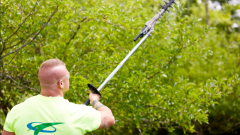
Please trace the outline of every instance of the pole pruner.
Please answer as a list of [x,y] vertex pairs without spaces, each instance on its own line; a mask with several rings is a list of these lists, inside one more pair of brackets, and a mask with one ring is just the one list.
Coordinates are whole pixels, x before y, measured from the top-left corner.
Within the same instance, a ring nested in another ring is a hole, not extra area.
[[[173,3],[175,3],[175,0],[169,0],[169,2],[165,2],[165,6],[161,6],[162,8],[153,18],[145,23],[145,26],[140,32],[134,39],[134,41],[137,41],[138,38],[142,38],[138,43],[128,54],[121,62],[112,72],[101,85],[97,88],[90,84],[88,84],[89,89],[95,94],[99,94],[101,97],[100,91],[109,81],[116,73],[124,64],[128,59],[138,48],[145,40],[153,31],[154,30],[154,26],[159,18],[170,8]],[[85,105],[89,105],[90,101],[88,98],[84,103]]]

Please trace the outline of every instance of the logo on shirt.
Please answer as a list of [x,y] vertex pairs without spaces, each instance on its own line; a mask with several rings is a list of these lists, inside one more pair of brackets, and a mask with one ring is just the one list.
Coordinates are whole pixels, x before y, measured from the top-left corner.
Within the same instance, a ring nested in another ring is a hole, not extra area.
[[[36,122],[30,122],[32,123],[28,123],[27,126],[29,128],[28,132],[30,130],[34,130],[34,135],[38,135],[39,132],[48,133],[52,133],[56,132],[56,128],[52,125],[65,124],[61,122],[52,123],[48,123]],[[43,129],[47,128],[50,127],[54,130],[45,130]],[[31,125],[34,124],[35,124],[38,123],[38,125],[34,126]]]

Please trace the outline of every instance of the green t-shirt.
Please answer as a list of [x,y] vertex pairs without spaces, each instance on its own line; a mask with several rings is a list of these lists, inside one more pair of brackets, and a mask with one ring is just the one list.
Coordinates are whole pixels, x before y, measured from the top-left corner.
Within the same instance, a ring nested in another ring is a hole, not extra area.
[[13,132],[17,135],[82,135],[87,132],[92,131],[98,129],[101,123],[101,116],[99,112],[90,106],[82,105],[71,103],[67,100],[61,97],[47,97],[40,95],[31,97],[24,102],[13,107],[11,111],[8,114],[4,126],[4,130],[9,132]]

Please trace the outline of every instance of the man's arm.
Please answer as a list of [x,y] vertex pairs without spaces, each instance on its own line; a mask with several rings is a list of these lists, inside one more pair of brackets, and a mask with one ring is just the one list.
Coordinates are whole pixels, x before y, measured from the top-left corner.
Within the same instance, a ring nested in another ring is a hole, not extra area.
[[108,107],[104,106],[100,101],[99,103],[100,95],[96,94],[93,94],[90,90],[89,100],[90,98],[90,103],[93,107],[94,108],[100,112],[101,118],[101,124],[99,128],[97,129],[101,129],[109,127],[115,124],[115,119],[113,115],[111,110]]
[[13,132],[8,132],[3,129],[2,135],[15,135],[15,133]]
[[115,124],[115,119],[113,115],[111,110],[107,107],[102,104],[102,103],[97,100],[94,100],[92,103],[92,105],[95,109],[99,111],[101,115],[101,124],[99,128],[98,129],[106,128],[111,126]]

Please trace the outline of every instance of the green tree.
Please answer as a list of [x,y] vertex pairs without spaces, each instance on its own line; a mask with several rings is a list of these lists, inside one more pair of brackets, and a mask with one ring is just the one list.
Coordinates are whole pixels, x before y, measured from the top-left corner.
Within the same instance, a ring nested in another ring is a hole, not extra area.
[[[207,61],[203,60],[199,60],[198,69],[202,75],[197,74],[197,72],[192,72],[199,77],[194,79],[201,81],[205,78],[214,78],[219,80],[227,85],[221,89],[222,97],[218,100],[219,104],[215,106],[210,107],[209,114],[209,124],[203,124],[202,126],[198,126],[198,130],[208,134],[221,134],[225,133],[232,134],[237,134],[237,130],[239,130],[239,115],[238,117],[239,109],[238,105],[239,89],[239,62],[240,64],[239,55],[239,28],[234,28],[231,26],[235,23],[239,25],[240,24],[239,19],[235,14],[240,5],[231,5],[225,1],[219,1],[222,7],[222,10],[218,11],[209,8],[209,26],[214,28],[207,36],[203,43],[204,47],[208,48],[212,53],[211,57],[207,57]],[[205,12],[198,12],[200,11],[204,11],[204,3],[197,3],[188,9],[191,14],[199,18],[203,18],[203,24],[205,21]],[[232,87],[234,89],[228,89]]]
[[[102,132],[111,133],[117,132],[132,133],[137,132],[148,134],[153,130],[165,129],[169,131],[179,128],[189,132],[203,133],[204,128],[201,124],[208,123],[208,116],[214,114],[213,108],[231,94],[238,90],[239,78],[239,69],[235,66],[238,61],[239,44],[237,44],[238,36],[237,32],[227,33],[222,28],[221,19],[214,25],[214,17],[210,16],[210,24],[218,29],[207,27],[204,21],[204,12],[198,14],[200,10],[204,11],[204,5],[193,2],[191,9],[186,9],[188,1],[179,3],[161,18],[155,27],[154,32],[107,85],[102,92],[102,102],[111,108],[116,120],[116,125],[105,131],[93,131],[97,134]],[[99,86],[126,55],[136,44],[133,39],[143,27],[145,23],[158,12],[163,1],[156,1],[138,0],[134,1],[118,0],[103,0],[80,1],[34,0],[26,1],[8,0],[1,2],[0,47],[0,75],[1,129],[7,114],[13,106],[23,101],[29,97],[39,93],[39,85],[37,77],[38,68],[43,61],[50,58],[58,58],[64,61],[71,74],[71,85],[70,90],[64,97],[75,103],[83,103],[88,95],[87,82]],[[222,43],[236,48],[232,49],[222,47]],[[224,13],[215,13],[224,16]],[[219,36],[224,37],[219,40]],[[229,99],[229,104],[233,103]]]

